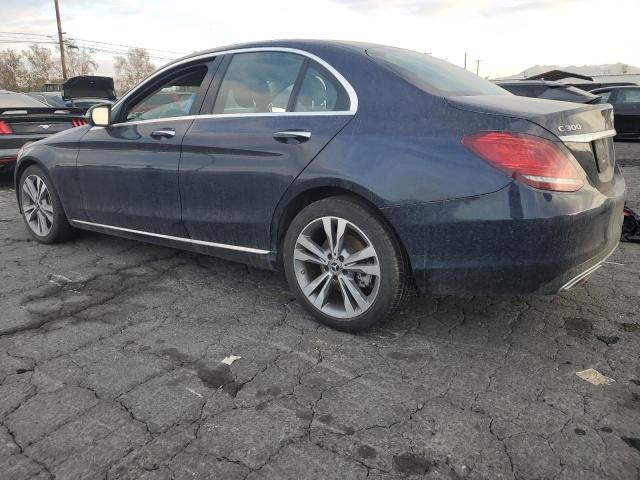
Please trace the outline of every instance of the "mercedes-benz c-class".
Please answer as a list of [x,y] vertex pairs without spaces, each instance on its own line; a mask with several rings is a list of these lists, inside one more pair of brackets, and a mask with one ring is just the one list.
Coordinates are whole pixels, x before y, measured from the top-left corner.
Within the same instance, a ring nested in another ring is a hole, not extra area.
[[614,159],[612,110],[610,105],[589,105],[519,97],[464,70],[428,55],[396,48],[357,43],[301,40],[244,44],[197,53],[164,66],[111,106],[94,106],[87,115],[88,124],[27,145],[20,153],[15,174],[19,206],[30,234],[41,243],[53,243],[70,238],[80,228],[201,252],[283,272],[300,302],[323,323],[345,330],[359,331],[392,314],[410,287],[432,294],[551,294],[566,290],[590,276],[614,250],[620,238],[625,184]]

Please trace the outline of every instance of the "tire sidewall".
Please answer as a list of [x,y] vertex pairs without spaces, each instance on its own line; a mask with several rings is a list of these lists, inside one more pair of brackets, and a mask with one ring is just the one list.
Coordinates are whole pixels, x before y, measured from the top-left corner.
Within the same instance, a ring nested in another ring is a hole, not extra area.
[[[53,183],[47,173],[40,166],[33,165],[28,167],[22,172],[19,183],[19,187],[18,198],[21,214],[26,227],[32,237],[39,242],[44,243],[54,243],[60,236],[61,230],[64,229],[67,219],[56,191],[54,187]],[[53,208],[53,218],[52,227],[48,234],[44,236],[39,236],[32,230],[27,221],[23,212],[22,201],[23,188],[25,179],[31,175],[38,175],[44,182],[49,192]]]
[[[381,221],[368,208],[356,201],[342,197],[336,197],[329,199],[319,200],[302,210],[290,224],[285,237],[282,260],[286,278],[300,302],[317,318],[323,323],[340,330],[349,331],[358,331],[366,329],[384,319],[389,313],[395,302],[398,290],[402,287],[402,274],[401,255],[392,235]],[[333,216],[345,219],[357,226],[369,239],[377,254],[381,272],[379,289],[373,303],[366,311],[355,317],[348,319],[340,319],[326,315],[315,307],[307,298],[297,281],[293,256],[296,242],[299,235],[309,223],[323,216]]]

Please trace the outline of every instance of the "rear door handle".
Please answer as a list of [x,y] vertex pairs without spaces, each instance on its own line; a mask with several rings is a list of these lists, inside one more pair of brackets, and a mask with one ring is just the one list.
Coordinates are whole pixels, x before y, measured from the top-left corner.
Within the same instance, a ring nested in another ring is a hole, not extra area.
[[165,129],[161,129],[153,131],[152,130],[151,136],[155,138],[170,138],[174,137],[176,133],[174,129],[167,128]]
[[311,136],[311,133],[307,131],[297,130],[287,130],[285,131],[274,132],[273,137],[277,140],[285,140],[293,139],[297,140],[301,142],[309,140]]

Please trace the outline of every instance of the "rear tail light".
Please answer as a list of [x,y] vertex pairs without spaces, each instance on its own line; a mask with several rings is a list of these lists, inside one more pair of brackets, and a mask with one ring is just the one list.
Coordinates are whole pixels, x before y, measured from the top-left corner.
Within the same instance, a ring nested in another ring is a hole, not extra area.
[[576,191],[582,187],[584,183],[583,176],[572,162],[568,155],[552,142],[532,135],[501,132],[482,132],[463,136],[462,144],[477,155],[499,170],[519,181],[536,188],[547,190],[569,192]]
[[3,164],[9,164],[15,162],[16,162],[17,158],[15,157],[0,157],[0,165]]
[[73,118],[72,121],[72,125],[74,128],[83,126],[87,124],[86,120],[82,118]]
[[1,121],[0,119],[0,135],[7,134],[12,134],[13,132],[9,125],[4,121]]

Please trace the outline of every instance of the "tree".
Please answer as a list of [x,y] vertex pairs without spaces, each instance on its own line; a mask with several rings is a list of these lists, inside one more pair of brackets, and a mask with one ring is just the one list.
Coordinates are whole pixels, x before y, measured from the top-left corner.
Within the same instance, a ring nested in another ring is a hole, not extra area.
[[122,56],[116,56],[114,65],[115,73],[115,83],[117,92],[121,95],[132,88],[153,72],[156,68],[150,61],[148,50],[141,48],[130,48],[125,58]]
[[5,51],[0,51],[0,89],[5,89],[11,91],[21,91],[23,86],[26,74],[26,70],[23,63],[22,56],[20,53],[10,49],[3,50]]
[[[95,58],[95,50],[83,47],[77,47],[75,44],[67,42],[65,45],[65,54],[68,78],[81,75],[93,75],[99,66]],[[55,72],[58,77],[62,78],[62,70],[61,65],[58,61],[55,66]],[[60,56],[60,47],[56,44],[57,55]]]
[[42,89],[43,85],[49,81],[55,73],[54,63],[51,51],[47,48],[33,44],[27,50],[23,51],[23,56],[26,67],[25,81],[23,83],[23,89],[27,91],[38,91]]

